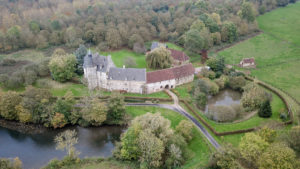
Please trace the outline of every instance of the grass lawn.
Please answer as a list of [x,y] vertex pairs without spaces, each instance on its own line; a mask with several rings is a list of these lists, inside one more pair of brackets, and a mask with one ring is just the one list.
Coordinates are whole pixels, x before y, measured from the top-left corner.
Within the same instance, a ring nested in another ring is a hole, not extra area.
[[[182,167],[186,169],[191,169],[203,167],[208,161],[212,150],[209,147],[209,146],[200,133],[200,131],[195,128],[193,132],[194,132],[194,137],[188,146],[189,151],[191,152],[189,160],[186,161],[184,166]],[[145,114],[145,113],[149,112],[153,113],[160,112],[162,116],[163,116],[171,121],[171,127],[174,128],[178,125],[180,121],[185,119],[185,117],[176,112],[174,112],[170,110],[154,107],[126,107],[126,112],[132,116],[134,117]]]
[[299,33],[300,22],[299,18],[300,12],[300,2],[289,5],[284,8],[280,8],[261,16],[258,19],[259,26],[265,33],[238,44],[219,53],[219,55],[225,56],[227,64],[237,64],[243,58],[254,57],[257,65],[257,69],[251,70],[251,74],[255,76],[259,79],[284,90],[300,101],[300,73],[299,69],[300,61],[300,31]]
[[121,50],[109,52],[99,52],[103,55],[108,56],[106,55],[111,55],[113,61],[117,67],[123,67],[124,64],[125,66],[125,61],[128,56],[132,57],[136,62],[136,66],[133,68],[147,68],[147,65],[145,59],[146,58],[144,54],[140,54],[136,53],[133,51],[127,49],[123,49]]

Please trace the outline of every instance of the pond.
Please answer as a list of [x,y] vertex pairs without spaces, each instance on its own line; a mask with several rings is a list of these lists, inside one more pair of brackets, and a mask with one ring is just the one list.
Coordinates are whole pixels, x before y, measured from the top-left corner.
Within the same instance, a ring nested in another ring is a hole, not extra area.
[[240,92],[230,89],[223,89],[225,90],[221,90],[217,95],[213,96],[209,96],[206,107],[205,108],[205,112],[209,111],[208,110],[208,107],[213,106],[221,106],[219,105],[228,106],[234,104],[239,104],[241,99],[242,95]]
[[[51,159],[55,158],[62,159],[66,154],[66,152],[59,150],[55,150],[55,144],[54,139],[56,135],[66,129],[61,130],[49,131],[45,133],[41,134],[23,134],[15,131],[0,127],[0,158],[12,158],[19,157],[23,164],[23,168],[28,169],[33,169],[39,168],[47,164]],[[102,157],[107,157],[112,155],[112,150],[114,149],[116,141],[119,141],[121,133],[123,133],[126,129],[122,127],[116,126],[107,126],[101,127],[85,128],[77,126],[72,127],[67,128],[69,129],[75,129],[77,132],[78,142],[75,146],[80,153],[79,157],[83,158],[86,157],[95,157],[93,156]]]

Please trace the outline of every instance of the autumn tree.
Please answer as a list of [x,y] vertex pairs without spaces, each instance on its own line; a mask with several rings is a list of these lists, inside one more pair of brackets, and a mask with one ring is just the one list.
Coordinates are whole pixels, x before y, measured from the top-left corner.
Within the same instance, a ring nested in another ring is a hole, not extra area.
[[282,143],[275,143],[268,147],[264,153],[258,158],[258,163],[259,169],[268,169],[272,168],[289,169],[297,169],[295,168],[299,167],[299,163],[297,161],[295,152],[293,150]]
[[176,132],[177,132],[184,137],[187,141],[187,142],[191,140],[193,137],[193,129],[194,127],[192,123],[186,120],[182,120],[176,127]]
[[93,98],[90,102],[90,103],[85,102],[85,105],[82,110],[82,118],[91,124],[95,126],[99,126],[100,125],[105,121],[106,121],[107,117],[107,106],[102,102],[98,99],[97,98]]
[[122,40],[118,30],[114,29],[109,29],[106,34],[105,38],[107,42],[109,47],[113,49],[115,49],[121,47],[122,43]]
[[244,1],[241,8],[240,14],[241,18],[245,19],[249,22],[254,22],[255,20],[256,14],[255,14],[256,12],[254,8],[252,3],[250,2],[248,2]]
[[17,120],[18,116],[18,112],[16,108],[16,107],[22,100],[21,96],[19,96],[19,94],[15,92],[7,91],[9,92],[1,93],[0,96],[0,115],[4,118],[10,120]]
[[164,47],[159,47],[150,52],[146,55],[146,61],[149,68],[160,69],[169,68],[171,66],[172,62],[171,52],[167,49]]
[[247,160],[250,164],[255,166],[259,156],[268,148],[269,144],[263,139],[258,135],[254,133],[246,133],[242,138],[240,143],[239,146],[240,152],[243,158]]
[[66,119],[64,114],[57,112],[56,111],[52,117],[51,122],[52,127],[56,129],[56,128],[60,128],[64,127],[67,123]]
[[61,56],[54,56],[51,60],[49,64],[49,68],[53,79],[60,82],[64,82],[71,79],[75,76],[76,64],[76,59],[74,55],[68,54],[67,55]]
[[63,151],[65,150],[67,151],[67,155],[74,158],[75,157],[80,153],[78,152],[77,152],[74,146],[74,145],[78,143],[77,132],[74,130],[67,130],[59,134],[55,137],[56,147],[56,149],[63,150]]

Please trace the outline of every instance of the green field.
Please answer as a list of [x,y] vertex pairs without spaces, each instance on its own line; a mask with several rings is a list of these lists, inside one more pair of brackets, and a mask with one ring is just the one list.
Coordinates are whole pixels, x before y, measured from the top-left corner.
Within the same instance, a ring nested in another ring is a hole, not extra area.
[[[212,150],[210,148],[208,144],[204,138],[202,138],[202,136],[199,131],[195,128],[193,132],[194,132],[194,137],[191,141],[188,146],[189,151],[191,152],[190,155],[191,157],[186,161],[184,166],[182,167],[186,169],[191,169],[203,167],[208,161]],[[160,112],[162,116],[163,116],[171,121],[171,127],[174,128],[178,125],[181,120],[185,119],[185,117],[176,112],[174,112],[170,110],[160,108],[152,107],[126,107],[126,112],[132,116],[134,117],[145,114],[145,113],[149,112],[153,113]]]
[[219,55],[225,56],[227,64],[238,64],[241,58],[254,57],[257,65],[257,69],[251,70],[251,74],[259,79],[268,83],[278,88],[285,90],[299,101],[300,101],[300,67],[299,69],[300,61],[300,21],[299,17],[300,13],[300,2],[290,5],[284,8],[280,8],[259,17],[258,19],[259,27],[265,33],[238,44],[219,53]]

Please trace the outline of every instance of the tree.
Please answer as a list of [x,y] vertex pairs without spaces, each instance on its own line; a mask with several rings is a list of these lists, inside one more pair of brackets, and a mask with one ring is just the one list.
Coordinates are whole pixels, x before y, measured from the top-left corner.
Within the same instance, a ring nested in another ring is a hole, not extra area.
[[150,52],[146,55],[146,61],[149,68],[154,68],[154,69],[158,68],[160,69],[169,68],[171,66],[172,62],[171,52],[167,49],[164,47],[159,47]]
[[4,158],[0,158],[0,168],[3,169],[22,169],[22,164],[21,160],[17,157],[13,159],[13,161],[9,159]]
[[265,118],[271,117],[272,115],[272,111],[271,107],[270,102],[271,101],[267,100],[260,106],[258,113],[259,116]]
[[56,128],[60,128],[64,127],[67,123],[67,122],[65,118],[64,114],[63,114],[56,112],[53,116],[51,120],[51,124],[56,130]]
[[107,33],[105,37],[105,38],[107,42],[109,47],[113,49],[115,49],[121,47],[122,43],[122,40],[118,30],[114,29],[109,29],[107,32]]
[[229,81],[228,83],[229,87],[233,89],[234,90],[239,90],[241,91],[246,84],[246,81],[244,77],[242,76],[231,76],[229,77]]
[[87,50],[85,46],[82,43],[77,50],[76,49],[75,54],[77,62],[77,71],[76,71],[79,75],[83,74],[83,68],[84,58],[87,54]]
[[240,155],[237,148],[234,147],[230,144],[226,144],[222,146],[219,151],[217,151],[211,156],[209,166],[211,168],[230,169],[238,169],[242,168],[239,163],[238,160],[238,159]]
[[188,143],[193,137],[193,129],[194,127],[192,123],[186,120],[182,120],[176,127],[176,132],[178,133],[185,138]]
[[7,91],[9,92],[2,93],[0,96],[0,115],[4,118],[10,120],[17,120],[18,115],[16,107],[20,103],[22,99],[20,95],[15,92]]
[[265,128],[260,129],[258,133],[259,136],[267,142],[269,143],[273,143],[275,140],[277,136],[277,134],[276,130],[271,129],[267,127],[263,127]]
[[68,54],[69,55],[59,56],[54,56],[51,60],[49,64],[49,68],[52,76],[54,80],[61,82],[64,82],[71,79],[75,76],[76,64],[76,60],[74,55]]
[[161,166],[162,154],[164,152],[164,148],[163,141],[158,138],[152,133],[150,129],[141,131],[138,138],[138,144],[139,150],[141,154],[139,158],[140,162],[148,164],[149,167],[157,167]]
[[297,161],[295,152],[291,149],[285,145],[281,143],[275,143],[277,144],[272,144],[258,159],[258,163],[259,169],[276,169],[274,168],[283,169],[296,169]]
[[117,92],[113,92],[110,98],[108,103],[107,122],[110,124],[120,124],[123,119],[123,118],[125,114],[126,108],[125,110],[124,96]]
[[19,121],[23,123],[27,123],[32,121],[32,116],[31,112],[27,109],[26,109],[21,105],[23,104],[20,104],[16,106],[16,109]]
[[289,131],[287,136],[285,140],[293,150],[295,150],[298,154],[300,151],[300,141],[299,143],[300,137],[300,126],[298,125],[299,126],[295,126]]
[[243,158],[253,165],[255,165],[258,158],[267,148],[270,145],[258,135],[254,133],[246,133],[242,138],[240,143],[239,146],[240,151]]
[[235,41],[237,38],[238,37],[237,28],[235,24],[231,22],[226,22],[222,25],[221,34],[221,38],[223,42],[227,42],[231,43]]
[[76,150],[74,146],[74,145],[78,143],[78,141],[77,134],[75,130],[67,130],[59,134],[55,137],[56,147],[56,149],[62,150],[66,150],[67,151],[67,155],[71,157],[75,157],[79,154]]
[[252,3],[250,2],[248,2],[244,1],[241,8],[242,8],[241,11],[241,18],[245,19],[249,22],[254,22],[255,20],[255,13],[256,13]]
[[105,121],[106,121],[107,117],[107,108],[105,104],[98,99],[96,98],[94,98],[91,102],[90,104],[86,103],[87,104],[82,110],[82,118],[87,121],[91,124],[95,126],[99,126],[100,125]]

